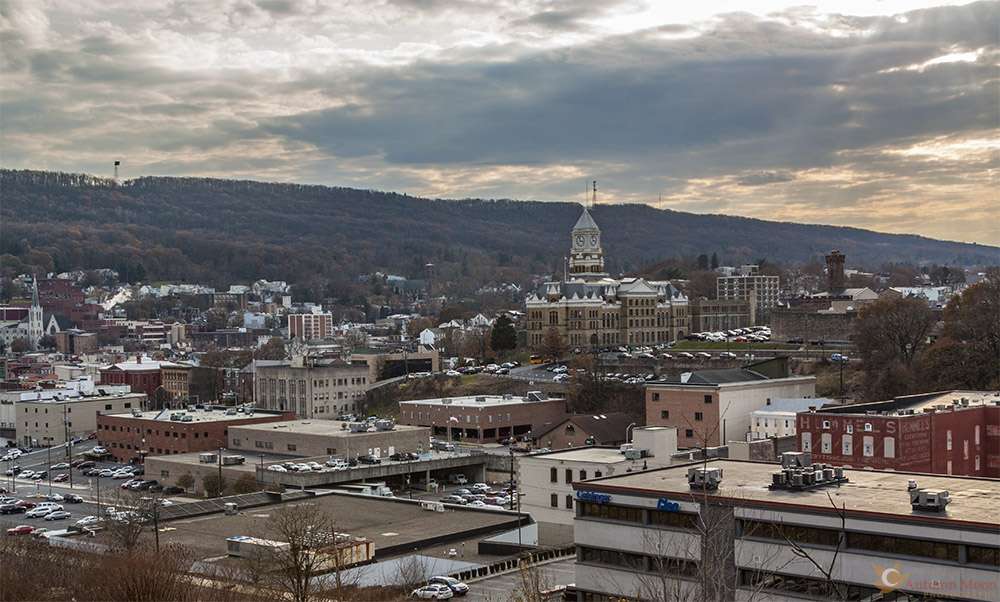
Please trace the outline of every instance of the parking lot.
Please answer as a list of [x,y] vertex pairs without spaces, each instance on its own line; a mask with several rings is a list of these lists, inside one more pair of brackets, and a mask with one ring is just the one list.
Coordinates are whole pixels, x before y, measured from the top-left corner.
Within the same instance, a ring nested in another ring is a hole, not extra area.
[[[517,571],[469,583],[470,590],[466,597],[469,601],[482,602],[499,602],[510,600],[512,593],[522,588],[522,575]],[[537,570],[540,574],[539,581],[543,589],[551,589],[561,585],[566,585],[575,581],[575,557],[540,565],[532,570]]]

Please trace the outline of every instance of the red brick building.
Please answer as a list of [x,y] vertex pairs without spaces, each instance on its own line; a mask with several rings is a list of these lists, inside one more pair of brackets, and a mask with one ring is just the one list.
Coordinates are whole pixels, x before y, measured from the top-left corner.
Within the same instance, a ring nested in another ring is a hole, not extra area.
[[434,436],[457,441],[462,440],[479,443],[494,442],[511,437],[533,437],[549,430],[566,418],[566,403],[564,398],[550,398],[540,392],[529,392],[526,396],[494,395],[403,401],[399,403],[400,411],[398,422],[405,425],[431,427]]
[[203,409],[186,410],[169,410],[100,415],[97,419],[97,436],[99,444],[107,448],[118,462],[139,462],[147,456],[164,455],[216,450],[227,447],[228,427],[291,420],[295,418],[294,412],[286,412],[257,410],[241,412],[236,408],[221,406],[202,406]]
[[101,384],[117,384],[130,386],[132,391],[144,393],[151,397],[161,384],[161,366],[173,366],[168,362],[160,362],[147,357],[137,356],[134,361],[121,362],[100,369]]
[[890,401],[857,404],[799,413],[797,417],[798,450],[811,452],[813,461],[847,467],[1000,478],[1000,392],[950,391],[900,397]]

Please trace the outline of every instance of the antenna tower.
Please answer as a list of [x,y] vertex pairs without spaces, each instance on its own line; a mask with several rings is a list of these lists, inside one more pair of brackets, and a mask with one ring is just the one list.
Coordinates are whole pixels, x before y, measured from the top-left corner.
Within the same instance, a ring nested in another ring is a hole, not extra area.
[[591,208],[593,208],[597,203],[597,182],[595,179],[592,183],[593,190],[593,194],[591,204]]

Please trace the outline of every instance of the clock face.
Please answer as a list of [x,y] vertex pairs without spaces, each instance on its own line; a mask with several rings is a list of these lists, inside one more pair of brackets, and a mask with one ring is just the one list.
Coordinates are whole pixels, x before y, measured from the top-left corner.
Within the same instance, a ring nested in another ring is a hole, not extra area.
[[577,246],[582,246],[584,242],[584,237],[582,236],[577,236],[576,238],[576,242]]
[[592,235],[591,238],[591,244],[595,246],[598,244],[598,238],[596,235]]

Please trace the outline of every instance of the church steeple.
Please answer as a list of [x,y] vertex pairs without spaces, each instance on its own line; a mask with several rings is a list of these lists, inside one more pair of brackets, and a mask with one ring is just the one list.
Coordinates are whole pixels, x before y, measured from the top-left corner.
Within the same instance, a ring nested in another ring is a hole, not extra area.
[[28,337],[30,346],[33,350],[37,350],[41,339],[44,333],[43,310],[40,304],[38,288],[37,276],[33,275],[32,294],[32,304],[29,310],[28,325]]

